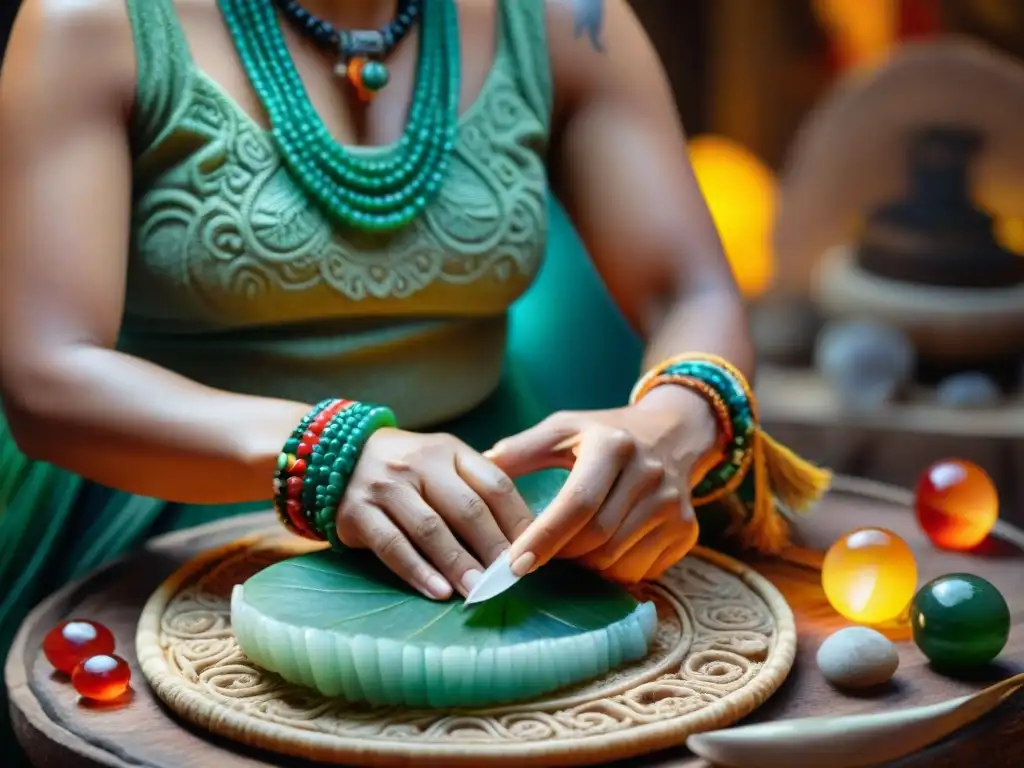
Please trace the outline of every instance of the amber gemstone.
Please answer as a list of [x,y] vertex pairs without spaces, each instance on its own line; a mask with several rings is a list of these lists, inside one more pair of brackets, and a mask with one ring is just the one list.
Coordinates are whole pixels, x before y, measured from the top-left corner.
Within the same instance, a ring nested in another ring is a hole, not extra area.
[[935,463],[923,472],[918,481],[915,498],[916,513],[920,526],[933,543],[940,548],[955,550],[971,550],[986,539],[998,519],[999,505],[998,493],[993,482],[982,468],[969,461],[953,459]]
[[864,624],[881,624],[897,618],[904,612],[912,600],[917,584],[917,567],[914,555],[904,540],[889,530],[878,528],[862,528],[847,533],[834,543],[826,554],[822,568],[822,585],[829,602],[836,611],[849,620]]

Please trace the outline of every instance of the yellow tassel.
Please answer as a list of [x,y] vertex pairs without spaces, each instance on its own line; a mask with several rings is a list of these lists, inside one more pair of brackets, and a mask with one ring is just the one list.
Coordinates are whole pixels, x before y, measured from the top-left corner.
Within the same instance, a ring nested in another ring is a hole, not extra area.
[[753,474],[754,486],[754,497],[749,519],[740,532],[741,541],[744,545],[764,554],[778,554],[789,542],[789,528],[787,522],[776,507],[771,487],[764,448],[764,442],[759,431],[755,436],[753,448],[753,462],[750,470]]
[[766,473],[771,494],[786,508],[794,512],[803,512],[823,497],[831,485],[832,473],[807,461],[760,430],[756,442],[762,445]]
[[[764,554],[779,554],[789,543],[789,525],[778,505],[792,512],[803,512],[826,493],[831,483],[832,475],[828,470],[813,465],[773,439],[758,427],[754,435],[748,472],[753,472],[754,498],[749,510],[749,515],[738,531],[742,544]],[[756,424],[759,419],[756,397],[742,373],[723,358],[710,354],[694,353],[674,357],[653,368],[638,381],[631,395],[630,402],[635,402],[654,386],[670,379],[675,383],[685,383],[685,377],[664,376],[672,365],[689,360],[702,360],[718,366],[733,376],[745,391]],[[720,489],[729,494],[724,498],[735,506],[740,500],[732,494],[732,487]],[[735,507],[730,506],[730,516],[735,519]],[[742,473],[735,478],[737,485],[742,479]]]

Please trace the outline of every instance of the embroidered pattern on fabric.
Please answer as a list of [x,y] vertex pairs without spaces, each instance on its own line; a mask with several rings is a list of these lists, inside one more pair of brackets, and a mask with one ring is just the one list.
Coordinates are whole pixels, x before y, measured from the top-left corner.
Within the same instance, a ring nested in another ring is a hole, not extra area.
[[509,302],[525,288],[539,265],[545,243],[547,178],[542,154],[546,138],[546,121],[534,113],[520,92],[511,67],[496,62],[478,98],[462,118],[452,167],[441,192],[422,218],[400,232],[384,235],[337,231],[291,181],[270,136],[207,77],[197,72],[174,138],[183,159],[141,193],[136,205],[135,250],[129,276],[129,298],[147,302],[140,312],[149,315],[164,296],[171,307],[180,307],[183,293],[195,304],[193,311],[212,319],[242,319],[252,314],[247,304],[272,296],[281,303],[275,310],[292,319],[341,313],[338,294],[350,300],[408,298],[436,283],[467,286],[486,276],[511,285]]

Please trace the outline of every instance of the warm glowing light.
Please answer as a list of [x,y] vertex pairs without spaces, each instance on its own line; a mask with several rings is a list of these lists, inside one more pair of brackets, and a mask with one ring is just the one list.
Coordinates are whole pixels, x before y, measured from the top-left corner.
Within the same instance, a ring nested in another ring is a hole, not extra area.
[[771,246],[771,235],[776,209],[776,181],[770,169],[747,149],[725,138],[714,136],[702,136],[690,141],[690,156],[696,176],[722,240],[726,254],[740,288],[745,296],[752,299],[765,292],[770,285],[774,274],[774,261]]
[[895,42],[899,9],[897,0],[813,0],[814,10],[820,21],[834,35],[834,41],[846,67],[869,66],[876,63],[887,54]]
[[995,226],[995,235],[997,240],[1002,247],[1018,255],[1024,255],[1024,218],[1006,218],[996,219]]
[[863,528],[846,533],[827,551],[822,567],[822,585],[828,601],[837,612],[850,620],[864,624],[883,624],[898,618],[910,604],[917,586],[917,569],[915,557],[906,542],[897,535],[887,530],[878,528]]

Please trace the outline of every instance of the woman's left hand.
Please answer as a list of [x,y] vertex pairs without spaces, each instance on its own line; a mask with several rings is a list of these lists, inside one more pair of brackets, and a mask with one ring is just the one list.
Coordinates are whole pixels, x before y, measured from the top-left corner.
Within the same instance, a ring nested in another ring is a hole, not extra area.
[[514,573],[526,574],[555,557],[573,558],[617,581],[632,582],[655,578],[680,559],[695,545],[699,529],[691,501],[691,474],[696,463],[713,447],[717,435],[713,412],[700,396],[682,387],[667,385],[652,390],[637,405],[605,411],[558,413],[524,432],[499,442],[485,455],[512,477],[552,467],[571,469],[567,482],[545,511],[514,542],[509,553]]

